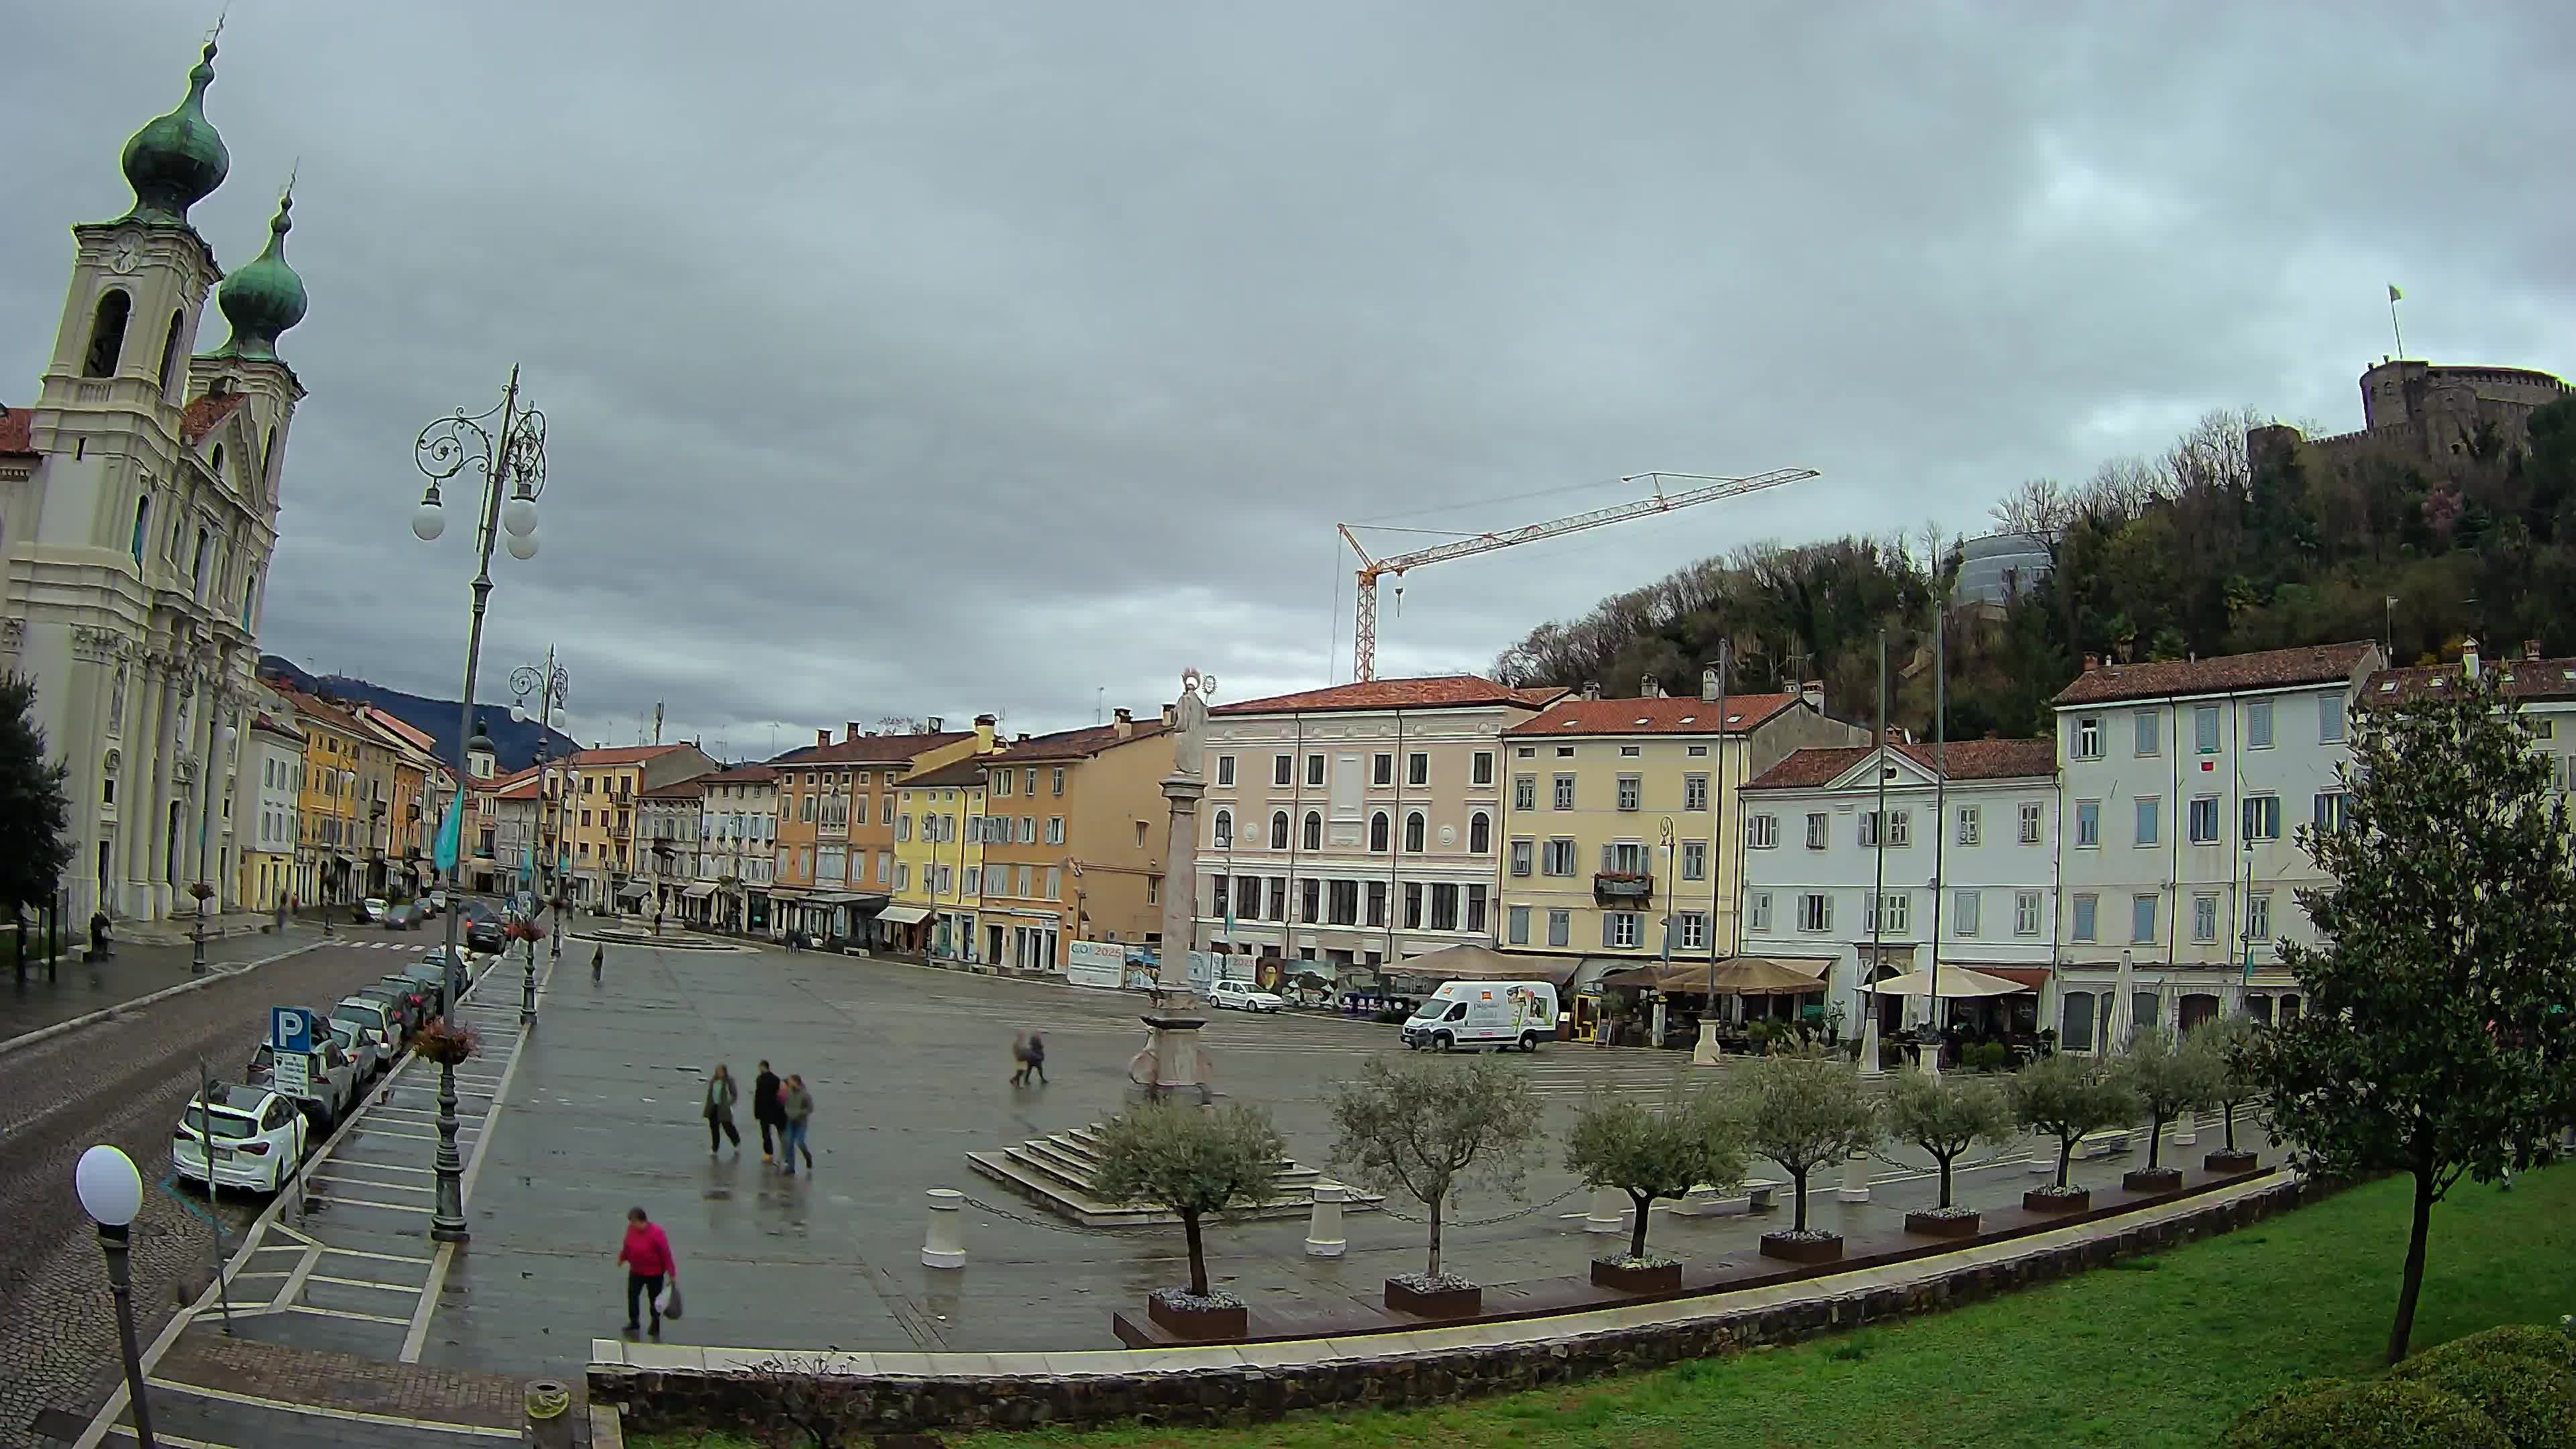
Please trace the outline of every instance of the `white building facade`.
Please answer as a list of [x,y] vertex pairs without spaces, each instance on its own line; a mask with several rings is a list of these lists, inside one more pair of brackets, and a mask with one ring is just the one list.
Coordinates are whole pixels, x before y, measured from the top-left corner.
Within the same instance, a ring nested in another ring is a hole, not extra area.
[[1405,959],[1459,944],[1493,945],[1497,926],[1505,778],[1501,735],[1564,691],[1516,689],[1471,675],[1363,682],[1217,707],[1208,721],[1194,916],[1199,949],[1313,962],[1326,975],[1396,969]]
[[303,783],[305,741],[293,728],[264,712],[254,712],[243,740],[233,815],[245,876],[237,885],[243,908],[266,911],[295,892],[294,865],[300,829],[298,798]]
[[1852,1031],[1871,1010],[1887,1031],[1906,1025],[1920,998],[1863,997],[1863,984],[1932,967],[1968,968],[2018,982],[2026,993],[1996,1000],[1997,1026],[2013,1033],[2039,1029],[2056,946],[2057,793],[2054,744],[2046,740],[1983,740],[1936,746],[1915,743],[1799,750],[1743,787],[1743,954],[1799,963],[1826,983],[1826,1007]]
[[768,890],[775,883],[779,792],[776,772],[767,765],[746,763],[704,776],[695,883],[682,891],[689,919],[721,930],[740,931],[766,926]]
[[2274,1019],[2300,1010],[2300,986],[2280,965],[2280,943],[2316,940],[2295,893],[2325,883],[2295,839],[2300,824],[2331,828],[2340,821],[2351,715],[2384,661],[2377,644],[2361,642],[2192,660],[2109,665],[2096,660],[2055,699],[2061,777],[2059,998],[2053,1022],[2068,1048],[2107,1045],[2122,957],[2131,963],[2134,1024],[2185,1029],[2222,1014]]
[[650,893],[644,909],[654,916],[685,920],[688,908],[685,892],[697,883],[701,864],[701,839],[706,788],[705,777],[697,777],[639,794],[636,819],[638,866]]
[[[266,252],[227,277],[186,213],[223,181],[230,159],[203,110],[215,48],[209,43],[178,109],[147,124],[125,147],[122,164],[136,202],[119,220],[74,226],[75,253],[58,333],[34,405],[0,413],[0,666],[37,681],[36,721],[68,771],[75,864],[64,880],[72,919],[102,906],[113,916],[151,921],[196,908],[187,887],[202,879],[234,904],[241,822],[226,820],[255,688],[256,632],[271,553],[287,431],[304,390],[276,350],[277,337],[305,314],[304,288],[282,256],[290,211],[281,201]],[[206,303],[217,282],[232,335],[219,349],[194,355]]]

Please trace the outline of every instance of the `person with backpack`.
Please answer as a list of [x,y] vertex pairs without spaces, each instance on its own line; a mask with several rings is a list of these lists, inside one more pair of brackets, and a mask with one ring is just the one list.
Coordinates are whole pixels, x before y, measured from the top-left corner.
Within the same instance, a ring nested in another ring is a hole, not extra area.
[[781,1112],[782,1080],[772,1071],[770,1062],[762,1060],[756,1077],[753,1101],[753,1113],[760,1129],[762,1144],[762,1161],[766,1163],[773,1161],[773,1134],[783,1138],[784,1117]]

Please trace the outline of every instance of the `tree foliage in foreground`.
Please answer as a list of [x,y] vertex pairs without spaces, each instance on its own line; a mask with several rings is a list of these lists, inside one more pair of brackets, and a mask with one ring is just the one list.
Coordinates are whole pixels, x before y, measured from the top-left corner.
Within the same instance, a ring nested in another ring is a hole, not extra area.
[[62,873],[70,867],[73,848],[67,834],[69,821],[65,764],[48,759],[43,731],[34,718],[36,685],[21,675],[0,676],[0,904],[14,921],[22,909],[53,902]]
[[1794,1183],[1794,1232],[1808,1231],[1809,1177],[1817,1167],[1842,1161],[1877,1144],[1880,1136],[1880,1105],[1862,1089],[1857,1072],[1843,1055],[1790,1051],[1753,1059],[1738,1074],[1742,1118],[1749,1150],[1780,1165]]
[[1505,1067],[1497,1056],[1480,1053],[1462,1062],[1443,1057],[1373,1058],[1363,1064],[1358,1079],[1333,1086],[1326,1101],[1338,1133],[1330,1161],[1345,1178],[1381,1193],[1401,1192],[1423,1203],[1430,1216],[1427,1274],[1442,1275],[1443,1218],[1446,1205],[1470,1185],[1508,1193],[1518,1192],[1543,1123],[1543,1109],[1526,1075]]
[[1099,1163],[1093,1185],[1108,1202],[1153,1204],[1167,1208],[1181,1218],[1187,1240],[1191,1294],[1205,1298],[1209,1292],[1201,1223],[1206,1214],[1261,1200],[1270,1193],[1286,1149],[1267,1112],[1236,1102],[1215,1110],[1167,1099],[1139,1103],[1103,1125],[1097,1136]]
[[1711,1091],[1686,1092],[1677,1085],[1662,1103],[1652,1106],[1628,1096],[1596,1089],[1588,1098],[1566,1140],[1565,1166],[1588,1187],[1620,1189],[1631,1197],[1634,1210],[1629,1256],[1643,1258],[1652,1202],[1661,1199],[1679,1199],[1701,1185],[1727,1190],[1743,1180],[1746,1158],[1742,1128]]
[[2355,717],[2343,829],[2301,829],[2300,843],[2332,884],[2298,895],[2323,946],[2284,943],[2282,963],[2304,983],[2309,1010],[2269,1035],[2261,1063],[2272,1135],[2293,1144],[2304,1167],[2334,1175],[2400,1171],[2414,1178],[2414,1215],[2386,1357],[2403,1359],[2420,1295],[2432,1207],[2464,1176],[2484,1182],[2537,1160],[2576,1108],[2576,863],[2570,863],[2570,805],[2550,787],[2550,763],[2490,676]]
[[2074,1146],[2086,1133],[2131,1124],[2139,1111],[2136,1097],[2111,1063],[2062,1051],[2035,1061],[2015,1072],[2007,1089],[2015,1119],[2024,1127],[2057,1140],[2059,1149],[2053,1186],[2062,1191],[2068,1188]]
[[1921,1147],[1939,1165],[1939,1209],[1949,1209],[1953,1203],[1953,1167],[1957,1159],[1978,1143],[2000,1146],[2009,1138],[2015,1121],[2001,1088],[1991,1081],[1972,1077],[1931,1077],[1915,1071],[1899,1074],[1887,1101],[1887,1130],[1890,1137]]

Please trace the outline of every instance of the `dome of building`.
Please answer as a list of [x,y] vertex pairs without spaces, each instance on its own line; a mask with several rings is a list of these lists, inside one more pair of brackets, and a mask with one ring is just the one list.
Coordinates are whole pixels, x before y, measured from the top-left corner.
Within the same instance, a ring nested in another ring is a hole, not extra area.
[[203,111],[205,92],[214,78],[215,44],[208,42],[198,65],[190,71],[190,91],[176,109],[147,123],[127,143],[122,154],[122,170],[137,198],[129,218],[172,225],[186,225],[188,208],[214,191],[229,173],[229,152]]
[[270,226],[271,238],[263,252],[253,261],[227,275],[218,290],[218,304],[231,325],[232,335],[216,355],[275,360],[277,338],[304,318],[308,304],[303,282],[284,257],[284,242],[291,225],[291,193],[282,197]]

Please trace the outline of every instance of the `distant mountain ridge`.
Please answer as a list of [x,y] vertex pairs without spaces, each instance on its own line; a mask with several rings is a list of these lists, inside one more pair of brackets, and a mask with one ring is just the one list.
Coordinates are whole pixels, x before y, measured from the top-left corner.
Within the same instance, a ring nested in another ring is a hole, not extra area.
[[[313,676],[280,656],[262,655],[258,672],[264,677],[278,677],[299,690],[339,700],[371,705],[428,734],[435,742],[438,756],[453,767],[461,759],[458,702],[415,695],[344,676]],[[533,764],[539,742],[547,742],[550,756],[560,759],[578,747],[573,739],[559,731],[542,730],[536,722],[514,722],[507,704],[495,706],[487,702],[480,707],[483,729],[493,742],[498,769],[507,774]]]

